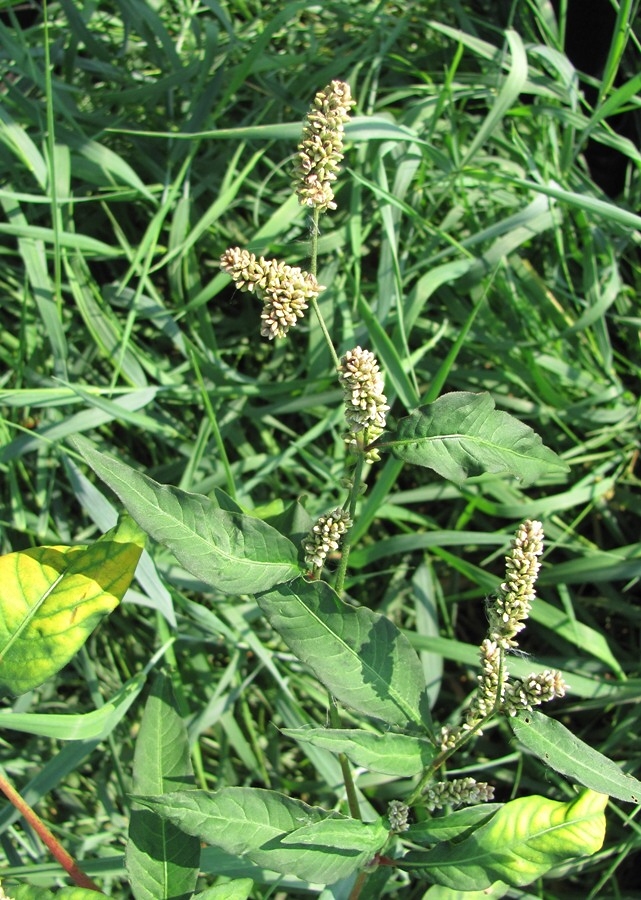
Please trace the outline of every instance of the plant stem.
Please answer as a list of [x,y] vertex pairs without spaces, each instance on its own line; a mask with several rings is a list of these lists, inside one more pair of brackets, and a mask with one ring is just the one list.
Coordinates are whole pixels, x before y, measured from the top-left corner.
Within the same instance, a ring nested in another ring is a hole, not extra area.
[[[353,818],[361,820],[362,818],[355,786],[349,762],[344,753],[340,753],[339,757],[346,793],[350,814]],[[330,696],[329,700],[330,704],[330,719],[332,727],[337,728],[341,727],[340,718],[335,706],[334,698]]]
[[236,499],[236,491],[234,478],[224,442],[218,424],[218,419],[211,402],[210,394],[205,385],[199,365],[194,350],[190,349],[190,356],[192,364],[194,368],[205,408],[208,414],[210,423],[225,475],[227,492],[232,499]]
[[413,792],[404,802],[411,807],[418,801],[425,787],[433,777],[435,772],[455,753],[478,731],[487,724],[494,714],[494,709],[492,712],[475,723],[469,730],[465,732],[453,746],[447,748],[439,753],[427,768]]
[[35,812],[23,799],[8,782],[3,773],[0,773],[0,788],[10,802],[21,814],[25,820],[33,829],[50,851],[54,857],[74,881],[77,886],[100,893],[104,893],[78,866],[74,860],[60,844],[53,834]]
[[[316,207],[313,212],[313,216],[310,241],[310,272],[315,277],[317,276],[318,258],[318,244],[320,212]],[[316,297],[311,297],[311,304],[318,320],[334,363],[335,368],[339,368],[340,362],[318,304]]]
[[360,895],[368,876],[368,873],[361,871],[358,876],[355,882],[354,886],[350,892],[348,900],[358,900]]
[[[356,466],[354,471],[347,509],[351,519],[354,522],[356,506],[360,492],[360,488],[362,480],[362,476],[365,460],[364,454],[360,452],[357,457]],[[343,590],[346,574],[349,555],[351,547],[350,529],[345,536],[342,546],[341,557],[335,580],[335,590],[340,595]]]

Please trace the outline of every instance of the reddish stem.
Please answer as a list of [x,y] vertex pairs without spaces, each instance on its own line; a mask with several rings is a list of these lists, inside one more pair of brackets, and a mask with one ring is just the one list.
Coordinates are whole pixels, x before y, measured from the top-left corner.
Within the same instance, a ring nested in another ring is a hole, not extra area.
[[35,831],[52,854],[73,880],[77,886],[102,893],[101,889],[79,868],[73,859],[61,845],[50,830],[34,811],[13,788],[2,774],[0,774],[0,789],[12,804]]

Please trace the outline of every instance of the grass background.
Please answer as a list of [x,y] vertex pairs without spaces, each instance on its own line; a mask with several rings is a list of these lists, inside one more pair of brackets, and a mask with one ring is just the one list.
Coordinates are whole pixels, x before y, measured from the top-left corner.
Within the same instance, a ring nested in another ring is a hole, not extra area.
[[[358,101],[337,194],[338,209],[320,222],[321,304],[339,351],[363,343],[379,355],[395,417],[447,390],[489,390],[499,406],[527,422],[572,465],[567,479],[530,488],[490,478],[458,488],[389,459],[372,470],[357,524],[361,541],[350,557],[349,593],[408,629],[431,680],[436,718],[453,717],[473,684],[477,645],[485,631],[484,599],[500,580],[503,553],[516,524],[527,516],[543,519],[548,540],[537,603],[522,647],[542,662],[562,668],[573,691],[555,712],[584,739],[639,776],[639,408],[640,154],[632,138],[639,121],[639,36],[635,2],[614,4],[616,28],[603,53],[602,72],[581,79],[565,54],[569,21],[562,1],[557,20],[548,2],[328,2],[134,2],[76,4],[65,0],[26,20],[14,2],[0,2],[1,85],[0,124],[0,530],[3,551],[87,540],[111,525],[112,508],[63,442],[80,431],[156,479],[206,494],[218,485],[262,513],[299,497],[313,516],[341,503],[344,466],[340,396],[319,328],[311,316],[285,342],[269,343],[259,337],[259,311],[250,296],[234,292],[216,264],[225,247],[236,244],[305,265],[310,222],[291,194],[291,160],[312,95],[334,77],[348,80]],[[326,697],[263,624],[254,605],[212,595],[156,547],[145,578],[57,680],[4,705],[22,713],[84,712],[104,703],[174,632],[176,675],[204,783],[268,786],[332,807],[340,793],[332,757],[299,750],[273,727],[326,719]],[[103,745],[70,743],[4,731],[0,759],[7,772],[114,897],[127,897],[122,862],[138,704]],[[628,808],[612,803],[606,847],[596,857],[511,897],[639,897],[634,856],[641,834]],[[500,800],[531,791],[565,800],[570,788],[520,751],[497,725],[460,762],[496,784]],[[31,835],[0,810],[0,839],[10,874],[53,885],[58,873]],[[622,168],[620,192],[612,199],[594,182],[584,159],[589,147]],[[370,774],[358,782],[380,812],[399,786]],[[307,896],[300,886],[257,884],[254,896]],[[390,896],[422,897],[427,887],[389,883]],[[626,135],[612,129],[614,115],[625,116]]]

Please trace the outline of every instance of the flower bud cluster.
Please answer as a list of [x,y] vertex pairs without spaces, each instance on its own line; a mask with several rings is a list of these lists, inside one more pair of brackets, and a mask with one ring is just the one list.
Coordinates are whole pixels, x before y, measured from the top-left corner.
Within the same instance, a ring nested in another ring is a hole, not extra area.
[[352,525],[352,521],[348,513],[341,508],[336,508],[326,515],[320,516],[312,528],[308,536],[303,543],[303,547],[305,554],[305,561],[308,566],[318,569],[322,568],[329,553],[337,550],[339,546],[341,537],[345,534]]
[[348,84],[335,80],[316,95],[306,119],[301,142],[298,146],[298,154],[295,169],[295,189],[301,204],[323,212],[336,208],[332,184],[336,179],[343,153],[344,123],[348,120],[350,109],[355,104]]
[[[350,429],[346,437],[347,443],[352,449],[360,450],[380,436],[386,425],[386,414],[389,409],[383,391],[384,383],[375,354],[358,346],[341,357],[339,369],[339,380],[343,389],[347,423]],[[374,460],[379,458],[376,450],[368,452],[368,459]]]
[[261,335],[270,339],[284,337],[303,315],[308,306],[308,302],[317,297],[324,288],[320,285],[312,274],[275,259],[267,260],[237,247],[226,249],[220,259],[221,268],[230,275],[239,290],[255,293],[263,302]]
[[494,787],[484,782],[477,782],[470,777],[447,781],[436,782],[429,785],[423,793],[426,807],[429,811],[447,806],[457,807],[466,804],[473,804],[490,801],[494,798]]
[[529,675],[523,679],[515,679],[508,684],[504,704],[504,710],[508,715],[513,716],[520,710],[532,710],[533,707],[565,695],[567,686],[560,672],[553,670],[544,670],[543,672]]
[[393,800],[389,802],[387,813],[390,826],[390,831],[397,834],[407,831],[409,827],[408,816],[409,818],[409,806],[397,800]]

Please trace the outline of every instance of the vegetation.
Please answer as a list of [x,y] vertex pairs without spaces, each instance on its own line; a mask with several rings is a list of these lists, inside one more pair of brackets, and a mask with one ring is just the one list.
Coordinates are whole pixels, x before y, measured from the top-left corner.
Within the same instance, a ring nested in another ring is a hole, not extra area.
[[[639,762],[639,503],[639,162],[636,144],[611,128],[612,116],[637,117],[640,84],[636,2],[620,0],[601,76],[581,81],[566,55],[566,2],[491,3],[500,21],[492,21],[483,3],[306,2],[74,3],[61,0],[27,22],[19,3],[2,2],[0,341],[1,602],[2,776],[42,818],[82,871],[75,897],[98,889],[113,897],[189,897],[194,889],[211,898],[472,897],[485,887],[476,870],[464,881],[465,835],[561,814],[601,825],[599,792],[609,794],[605,842],[580,834],[584,848],[548,845],[541,869],[492,870],[504,834],[480,838],[492,897],[625,898],[637,881],[631,857],[641,842],[634,816]],[[519,524],[539,521],[546,535],[535,599],[519,641],[527,661],[501,647],[499,674],[549,671],[568,694],[539,714],[490,704],[452,758],[434,756],[438,729],[460,727],[478,707],[479,644],[496,633],[506,554]],[[228,826],[266,790],[325,847],[336,850],[323,879],[289,861],[281,872],[241,848],[241,826],[228,848],[193,825],[183,795],[192,785],[219,798],[215,814]],[[321,215],[300,204],[292,186],[303,122],[316,93],[337,79],[349,84],[357,105],[349,114],[334,208]],[[261,337],[261,303],[219,258],[232,247],[301,268],[326,287],[284,337]],[[37,833],[9,803],[0,810],[4,892],[9,897],[42,897],[70,882]],[[325,624],[337,602],[341,625],[328,629],[374,668],[384,650],[403,664],[387,681],[393,704],[356,672],[332,665],[326,629],[309,650],[284,614],[283,593]],[[357,346],[370,349],[384,376],[385,431],[348,420],[335,362]],[[74,589],[96,602],[53,645],[37,612],[59,587],[52,576],[22,625],[11,618],[33,583],[24,563],[78,578]],[[493,787],[495,803],[431,813],[436,768],[440,779],[474,778]],[[324,567],[300,548],[314,521],[341,508],[350,516]],[[617,154],[625,172],[623,192],[612,199],[593,181],[584,158],[588,144]],[[154,882],[152,834],[172,845],[183,882]],[[382,771],[353,752],[382,734],[389,759]],[[401,864],[404,807],[409,802],[414,866]],[[438,455],[432,437],[456,434],[458,450]],[[456,419],[459,399],[477,411],[476,426]],[[358,849],[358,867],[331,868]],[[175,789],[177,810],[155,796]],[[138,562],[145,532],[153,538]]]

